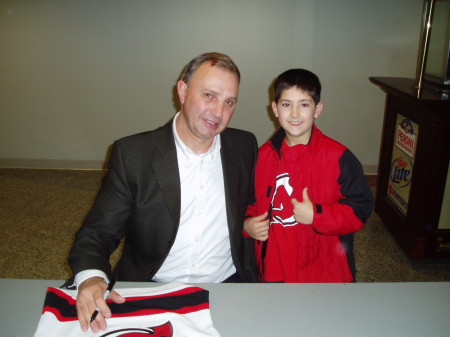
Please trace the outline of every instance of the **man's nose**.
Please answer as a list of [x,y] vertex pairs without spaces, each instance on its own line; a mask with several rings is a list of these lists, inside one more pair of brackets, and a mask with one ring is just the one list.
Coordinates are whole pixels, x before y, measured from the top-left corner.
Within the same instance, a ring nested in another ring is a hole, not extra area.
[[222,117],[224,108],[223,104],[217,103],[211,108],[212,115],[213,114],[216,118],[220,119]]

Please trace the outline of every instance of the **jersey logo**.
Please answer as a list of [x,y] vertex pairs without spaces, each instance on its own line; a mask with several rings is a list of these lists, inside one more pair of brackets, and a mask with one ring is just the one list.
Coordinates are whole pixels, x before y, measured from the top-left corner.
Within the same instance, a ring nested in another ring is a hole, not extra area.
[[169,321],[159,326],[144,328],[128,328],[115,330],[104,334],[99,337],[140,337],[144,336],[161,337],[173,337],[173,330],[172,325],[170,321]]
[[272,216],[271,220],[270,225],[276,224],[280,224],[284,227],[288,227],[298,225],[298,222],[294,219],[293,208],[291,201],[292,195],[294,190],[290,183],[290,177],[288,173],[284,173],[276,176],[276,185],[274,193],[272,199],[271,203],[272,209]]

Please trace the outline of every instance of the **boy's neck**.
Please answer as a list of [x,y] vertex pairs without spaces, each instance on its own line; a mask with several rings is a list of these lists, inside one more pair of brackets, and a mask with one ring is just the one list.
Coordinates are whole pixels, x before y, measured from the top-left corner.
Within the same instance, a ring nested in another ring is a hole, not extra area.
[[307,134],[302,135],[302,137],[291,137],[293,136],[289,135],[286,133],[285,137],[285,141],[288,146],[290,147],[298,145],[307,145],[309,144],[312,137],[312,135],[314,127],[312,127]]

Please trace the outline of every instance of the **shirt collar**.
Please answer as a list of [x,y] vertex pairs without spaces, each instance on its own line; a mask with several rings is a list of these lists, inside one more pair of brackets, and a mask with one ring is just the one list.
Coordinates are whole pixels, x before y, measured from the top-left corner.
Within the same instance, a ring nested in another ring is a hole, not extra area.
[[206,153],[198,154],[193,151],[188,147],[186,146],[179,136],[176,129],[176,121],[179,116],[180,112],[178,112],[175,116],[173,120],[172,126],[175,142],[177,147],[184,155],[189,156],[187,155],[193,156],[191,155],[202,157],[210,156],[212,157],[220,150],[221,146],[221,141],[220,134],[216,135],[211,146]]

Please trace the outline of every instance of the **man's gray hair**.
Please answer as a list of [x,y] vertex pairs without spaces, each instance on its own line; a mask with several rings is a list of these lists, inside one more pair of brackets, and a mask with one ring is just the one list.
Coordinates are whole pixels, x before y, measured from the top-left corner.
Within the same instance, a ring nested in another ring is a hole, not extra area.
[[190,78],[195,71],[205,62],[211,62],[211,66],[216,66],[228,71],[237,75],[239,83],[240,79],[240,72],[238,68],[234,62],[230,57],[225,54],[214,52],[210,52],[208,53],[204,53],[196,57],[189,62],[184,69],[180,79],[188,84]]

